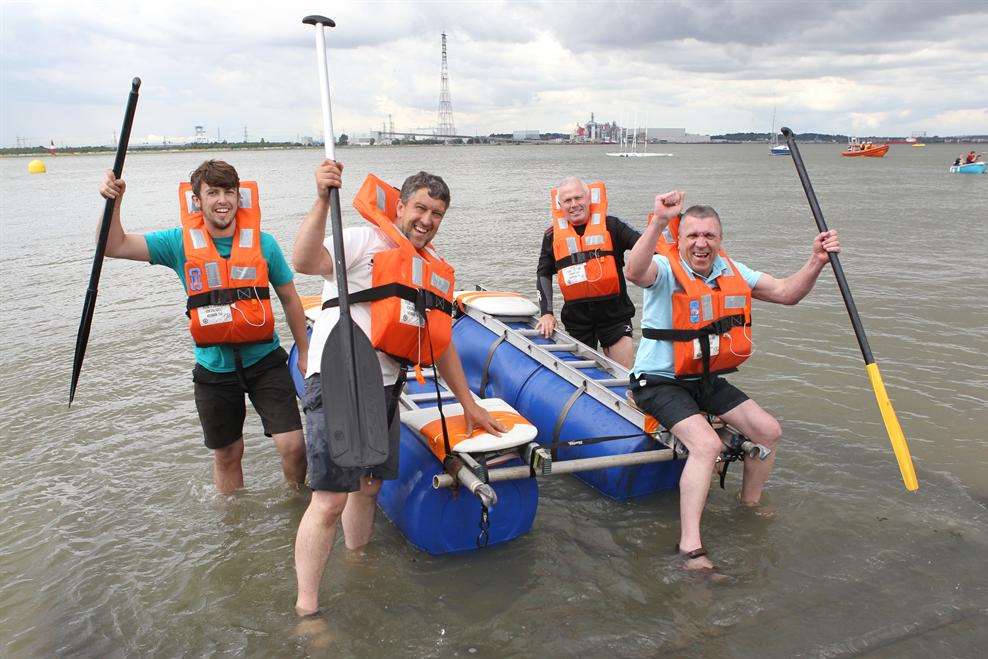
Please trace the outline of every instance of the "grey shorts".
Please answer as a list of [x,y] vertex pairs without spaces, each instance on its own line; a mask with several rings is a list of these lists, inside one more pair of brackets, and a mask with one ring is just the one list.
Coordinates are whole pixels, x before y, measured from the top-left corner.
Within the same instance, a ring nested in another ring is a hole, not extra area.
[[[655,418],[665,429],[670,429],[679,422],[695,414],[705,413],[719,416],[733,409],[749,398],[745,393],[720,376],[712,376],[709,389],[705,392],[699,380],[681,380],[648,375],[637,378],[632,377],[631,384],[632,395],[638,407]],[[641,386],[641,382],[647,378],[646,386]]]
[[397,405],[403,383],[385,387],[385,397],[388,402],[389,434],[389,457],[383,464],[370,467],[340,467],[333,462],[329,454],[322,400],[321,381],[318,373],[306,378],[302,403],[306,421],[305,439],[310,489],[337,492],[355,492],[360,490],[360,478],[366,475],[385,480],[394,479],[398,477],[400,422]]

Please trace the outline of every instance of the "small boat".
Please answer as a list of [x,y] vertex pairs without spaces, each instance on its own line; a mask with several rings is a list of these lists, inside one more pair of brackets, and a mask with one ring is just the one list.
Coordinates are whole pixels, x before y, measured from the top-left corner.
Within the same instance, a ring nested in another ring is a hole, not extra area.
[[976,162],[950,166],[948,171],[951,173],[974,174],[984,174],[988,168],[983,160]]
[[792,155],[788,144],[779,141],[779,133],[776,132],[775,127],[775,121],[776,117],[775,113],[775,109],[773,109],[772,125],[770,143],[770,154],[773,156],[787,156]]
[[841,152],[841,155],[847,157],[884,157],[889,149],[889,143],[877,144],[869,142],[861,142],[856,138],[852,138],[849,142],[847,149]]

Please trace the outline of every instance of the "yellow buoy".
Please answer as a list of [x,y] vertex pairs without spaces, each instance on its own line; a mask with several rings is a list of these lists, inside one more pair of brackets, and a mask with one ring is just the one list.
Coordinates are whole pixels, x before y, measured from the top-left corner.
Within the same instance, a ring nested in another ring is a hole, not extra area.
[[28,167],[28,172],[33,174],[38,173],[46,173],[46,167],[43,161],[39,159],[36,159],[29,162]]

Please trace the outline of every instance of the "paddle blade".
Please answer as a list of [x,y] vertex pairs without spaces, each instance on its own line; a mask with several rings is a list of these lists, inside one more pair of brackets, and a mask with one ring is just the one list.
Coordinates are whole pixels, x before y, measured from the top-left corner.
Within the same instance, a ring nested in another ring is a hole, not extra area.
[[[328,337],[322,352],[320,377],[329,453],[334,463],[341,467],[366,467],[381,464],[388,459],[389,451],[389,439],[386,398],[377,354],[366,335],[348,316],[342,316]],[[345,329],[341,331],[341,326],[348,323],[352,340],[352,350],[348,343]]]
[[919,487],[911,456],[902,430],[894,410],[886,392],[884,385],[877,363],[866,364],[866,369],[870,380],[895,454],[905,487],[910,491],[916,491]]
[[69,397],[69,406],[73,402],[88,342],[95,305],[97,293],[96,289],[91,288],[87,290],[79,328],[77,334],[70,388]]

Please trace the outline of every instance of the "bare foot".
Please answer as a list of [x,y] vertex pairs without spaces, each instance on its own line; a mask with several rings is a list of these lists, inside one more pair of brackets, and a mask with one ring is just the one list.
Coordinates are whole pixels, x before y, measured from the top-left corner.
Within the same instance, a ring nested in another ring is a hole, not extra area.
[[316,617],[320,612],[320,608],[308,609],[304,608],[296,604],[294,608],[296,613],[298,617],[303,618]]
[[765,503],[760,501],[749,502],[744,500],[740,492],[739,493],[737,499],[738,505],[744,509],[748,510],[761,517],[771,517],[775,515],[777,509],[774,505]]
[[330,631],[328,623],[324,618],[316,617],[305,617],[295,626],[294,635],[308,639],[308,646],[314,649],[325,649],[329,647],[335,639],[334,633]]

